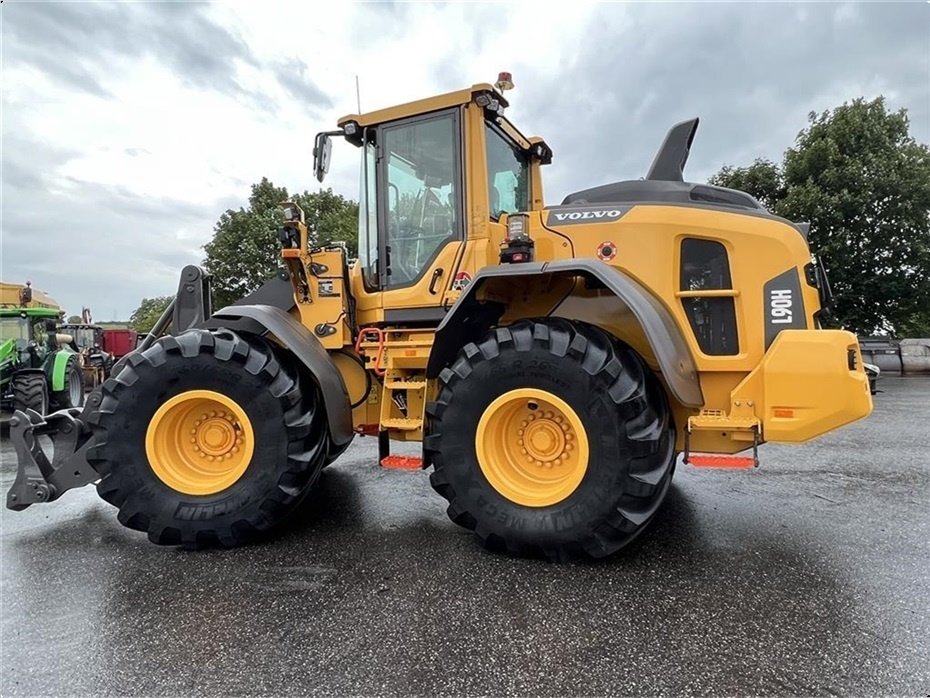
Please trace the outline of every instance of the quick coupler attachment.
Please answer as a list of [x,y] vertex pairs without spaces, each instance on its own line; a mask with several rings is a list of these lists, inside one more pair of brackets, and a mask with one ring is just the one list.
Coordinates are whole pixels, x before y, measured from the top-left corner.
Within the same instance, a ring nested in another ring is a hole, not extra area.
[[33,504],[54,501],[69,489],[86,485],[98,480],[99,476],[86,460],[86,453],[93,441],[92,433],[80,418],[82,409],[72,408],[44,416],[31,409],[24,411],[16,410],[10,422],[10,438],[16,453],[18,464],[17,475],[7,495],[7,508],[18,512]]

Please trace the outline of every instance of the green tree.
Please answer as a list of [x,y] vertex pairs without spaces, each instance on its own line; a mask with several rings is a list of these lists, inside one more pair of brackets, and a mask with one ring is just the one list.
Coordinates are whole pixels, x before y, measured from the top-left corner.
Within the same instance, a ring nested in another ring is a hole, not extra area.
[[291,196],[285,187],[277,187],[265,177],[258,184],[253,184],[248,207],[224,212],[216,223],[212,240],[203,247],[206,253],[204,267],[213,277],[212,285],[214,306],[220,308],[240,299],[257,288],[274,274],[280,265],[280,246],[277,239],[277,230],[283,221],[280,202],[293,199],[304,211],[313,244],[323,245],[336,241],[345,241],[352,256],[357,255],[357,226],[358,204],[330,191],[305,192]]
[[738,190],[748,193],[753,196],[768,209],[773,210],[785,195],[785,187],[784,178],[778,165],[766,159],[755,159],[752,165],[743,168],[739,167],[724,166],[719,172],[710,178],[709,183]]
[[72,315],[68,317],[67,322],[69,324],[81,324],[83,321],[82,317],[78,315]]
[[799,133],[794,147],[787,149],[781,166],[758,160],[748,168],[724,167],[710,182],[748,191],[769,206],[773,212],[791,220],[811,222],[810,247],[825,261],[836,298],[834,322],[857,333],[888,332],[899,336],[930,335],[930,148],[910,136],[906,110],[889,111],[882,97],[869,101],[861,98],[820,114],[810,113],[808,126]]
[[322,246],[344,241],[351,257],[357,256],[358,232],[358,203],[335,193],[330,189],[318,192],[305,192],[294,196],[293,200],[300,205],[305,214],[306,222],[311,232],[312,241],[316,244]]
[[173,296],[162,296],[164,297],[143,298],[139,306],[131,315],[129,323],[130,327],[138,333],[146,333],[150,331],[162,313],[173,299]]

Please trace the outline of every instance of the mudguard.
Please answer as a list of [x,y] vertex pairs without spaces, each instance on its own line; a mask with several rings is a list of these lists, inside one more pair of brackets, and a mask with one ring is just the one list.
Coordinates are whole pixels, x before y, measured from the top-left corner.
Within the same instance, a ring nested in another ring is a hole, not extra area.
[[689,407],[702,407],[704,402],[695,362],[689,348],[674,319],[664,305],[644,287],[622,271],[594,259],[571,259],[540,263],[531,263],[490,267],[481,270],[453,306],[438,327],[427,369],[427,376],[434,379],[446,365],[453,361],[457,352],[465,343],[478,339],[498,321],[506,307],[501,303],[478,300],[478,291],[491,280],[503,277],[514,279],[550,275],[584,277],[589,280],[601,283],[623,301],[637,319],[654,353],[671,392],[680,403]]
[[212,315],[202,326],[212,330],[224,328],[237,332],[244,332],[259,336],[271,336],[276,343],[292,352],[307,369],[319,385],[325,405],[332,440],[336,446],[346,445],[353,437],[350,402],[347,389],[340,373],[324,348],[313,334],[281,308],[270,305],[234,305],[225,307]]
[[70,357],[77,356],[74,352],[66,350],[58,350],[52,355],[51,360],[52,365],[50,375],[51,390],[55,392],[61,391],[65,389],[65,383],[67,367]]

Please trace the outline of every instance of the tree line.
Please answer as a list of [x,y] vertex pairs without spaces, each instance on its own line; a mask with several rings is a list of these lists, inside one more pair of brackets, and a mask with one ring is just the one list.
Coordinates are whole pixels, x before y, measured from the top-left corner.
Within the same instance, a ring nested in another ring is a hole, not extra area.
[[[845,328],[860,335],[878,333],[902,336],[930,336],[930,148],[910,136],[907,111],[890,111],[882,97],[871,100],[858,99],[821,113],[810,112],[806,125],[778,163],[760,158],[745,166],[726,165],[709,179],[710,183],[745,191],[758,199],[771,212],[792,221],[810,223],[809,245],[826,267],[837,300],[825,324]],[[212,275],[215,308],[237,301],[273,276],[280,263],[276,231],[281,222],[279,202],[291,199],[303,207],[309,228],[319,244],[344,240],[353,256],[357,251],[357,203],[330,191],[291,193],[264,178],[252,186],[247,208],[224,211],[216,222],[212,239],[205,246],[204,268]],[[141,333],[149,330],[172,296],[144,299],[131,318],[131,325]]]

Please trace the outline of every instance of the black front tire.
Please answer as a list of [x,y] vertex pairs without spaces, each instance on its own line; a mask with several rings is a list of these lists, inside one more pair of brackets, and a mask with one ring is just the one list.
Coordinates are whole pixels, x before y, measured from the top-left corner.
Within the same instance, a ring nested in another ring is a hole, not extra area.
[[49,398],[48,385],[45,375],[41,373],[21,373],[13,376],[11,386],[14,410],[22,410],[31,409],[42,415],[49,414]]
[[[423,452],[434,468],[430,484],[449,502],[448,514],[454,522],[473,531],[486,547],[519,555],[561,560],[582,557],[605,557],[622,548],[645,529],[664,500],[675,468],[675,433],[665,394],[659,382],[637,353],[597,327],[555,318],[537,321],[523,321],[492,331],[479,342],[465,345],[452,365],[441,373],[439,398],[428,406],[429,424]],[[542,389],[560,398],[578,413],[590,445],[587,469],[578,487],[561,501],[545,506],[523,506],[500,494],[483,474],[476,451],[476,429],[486,408],[501,395],[522,388]]]
[[[240,336],[230,331],[191,330],[180,335],[162,338],[145,351],[129,355],[118,374],[103,383],[101,405],[89,416],[97,441],[87,458],[102,477],[96,488],[103,499],[119,508],[119,521],[127,527],[146,532],[153,543],[198,548],[216,546],[232,547],[252,540],[278,527],[294,510],[318,476],[327,454],[329,440],[323,403],[314,383],[302,383],[296,364],[287,352],[277,352],[261,338]],[[211,390],[229,397],[244,409],[254,430],[254,453],[243,475],[226,489],[211,495],[191,495],[175,490],[158,477],[147,459],[145,439],[149,423],[160,406],[173,397],[190,390]]]
[[68,359],[65,371],[65,382],[63,390],[51,392],[51,406],[55,409],[79,408],[84,405],[85,385],[84,376],[80,366],[80,361],[77,355],[71,355]]

